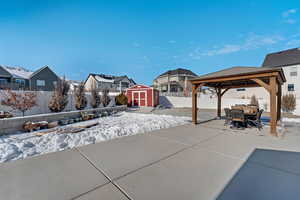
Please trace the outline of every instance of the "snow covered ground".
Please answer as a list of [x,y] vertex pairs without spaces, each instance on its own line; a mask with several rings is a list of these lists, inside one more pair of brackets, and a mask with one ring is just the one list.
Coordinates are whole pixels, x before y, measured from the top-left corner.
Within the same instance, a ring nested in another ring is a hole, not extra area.
[[283,118],[282,121],[285,122],[289,122],[300,123],[300,118]]
[[179,117],[167,115],[141,114],[135,113],[122,112],[114,115],[84,122],[73,124],[67,126],[77,126],[91,123],[92,122],[98,121],[99,125],[90,128],[84,131],[77,133],[67,133],[61,134],[51,133],[41,136],[36,136],[34,132],[30,133],[25,133],[6,136],[0,136],[0,162],[5,162],[13,160],[23,159],[27,157],[47,153],[59,151],[75,147],[108,140],[119,137],[133,135],[140,133],[144,133],[155,130],[172,127],[188,123],[190,119],[189,117]]

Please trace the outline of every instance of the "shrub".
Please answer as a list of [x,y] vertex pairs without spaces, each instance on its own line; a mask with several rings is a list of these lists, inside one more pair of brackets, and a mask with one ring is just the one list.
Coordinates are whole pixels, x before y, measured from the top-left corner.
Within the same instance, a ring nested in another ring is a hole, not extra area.
[[122,93],[117,96],[116,95],[115,102],[116,100],[116,105],[127,105],[128,103],[128,99],[126,95],[122,92]]
[[259,103],[258,100],[255,95],[252,95],[251,98],[250,103],[251,105],[255,105],[259,107]]
[[291,94],[285,94],[287,95],[283,95],[282,100],[282,110],[286,112],[291,112],[295,110],[296,108],[296,99],[295,95]]
[[93,87],[91,90],[91,100],[90,104],[92,108],[96,108],[99,107],[99,106],[101,102],[101,97],[99,93],[99,90],[97,88]]
[[104,107],[105,107],[109,104],[110,100],[110,98],[108,94],[109,94],[109,90],[108,89],[104,89],[102,92],[101,102]]
[[70,87],[68,82],[65,79],[65,77],[57,83],[51,99],[48,106],[51,112],[60,112],[64,110],[68,103],[68,92]]
[[11,107],[13,110],[17,110],[23,113],[21,114],[24,116],[25,116],[25,112],[37,105],[37,97],[36,93],[32,92],[28,92],[24,91],[15,92],[10,89],[4,89],[6,90],[1,90],[1,95],[2,99],[1,104],[7,106]]
[[87,99],[85,95],[85,87],[83,81],[82,84],[81,82],[77,88],[76,88],[75,92],[74,96],[75,94],[75,108],[78,110],[83,110],[87,105]]

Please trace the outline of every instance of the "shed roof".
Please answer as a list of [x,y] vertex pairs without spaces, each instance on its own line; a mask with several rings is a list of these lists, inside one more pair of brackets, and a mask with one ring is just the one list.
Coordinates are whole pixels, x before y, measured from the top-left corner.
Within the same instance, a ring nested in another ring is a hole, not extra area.
[[300,64],[300,48],[292,48],[294,49],[290,49],[273,53],[267,54],[262,65],[264,67],[281,67],[293,65],[298,64]]

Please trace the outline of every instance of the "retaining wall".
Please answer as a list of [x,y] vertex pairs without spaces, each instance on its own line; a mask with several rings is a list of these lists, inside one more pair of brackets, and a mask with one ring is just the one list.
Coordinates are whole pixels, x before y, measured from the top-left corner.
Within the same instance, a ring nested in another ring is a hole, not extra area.
[[0,135],[7,134],[16,133],[17,131],[21,131],[22,129],[23,124],[27,121],[37,122],[40,121],[46,121],[51,122],[60,120],[65,119],[76,118],[81,116],[80,113],[83,112],[91,113],[96,112],[115,111],[122,111],[127,110],[127,106],[118,106],[114,107],[108,107],[102,108],[90,109],[78,111],[74,111],[55,113],[51,113],[35,115],[28,116],[22,117],[16,117],[12,118],[0,119]]

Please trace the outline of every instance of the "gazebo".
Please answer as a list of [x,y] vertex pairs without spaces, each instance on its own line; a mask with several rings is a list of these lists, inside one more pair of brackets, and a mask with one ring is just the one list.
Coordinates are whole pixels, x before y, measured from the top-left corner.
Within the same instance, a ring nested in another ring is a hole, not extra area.
[[276,128],[277,126],[277,122],[281,117],[281,107],[282,85],[286,80],[282,68],[258,67],[239,67],[233,67],[212,73],[200,76],[191,80],[192,86],[192,120],[194,124],[197,124],[197,92],[200,91],[202,86],[208,87],[215,88],[218,100],[217,101],[217,116],[221,118],[221,107],[222,97],[229,89],[236,88],[259,87],[265,88],[270,95],[270,118],[271,134],[277,136]]

